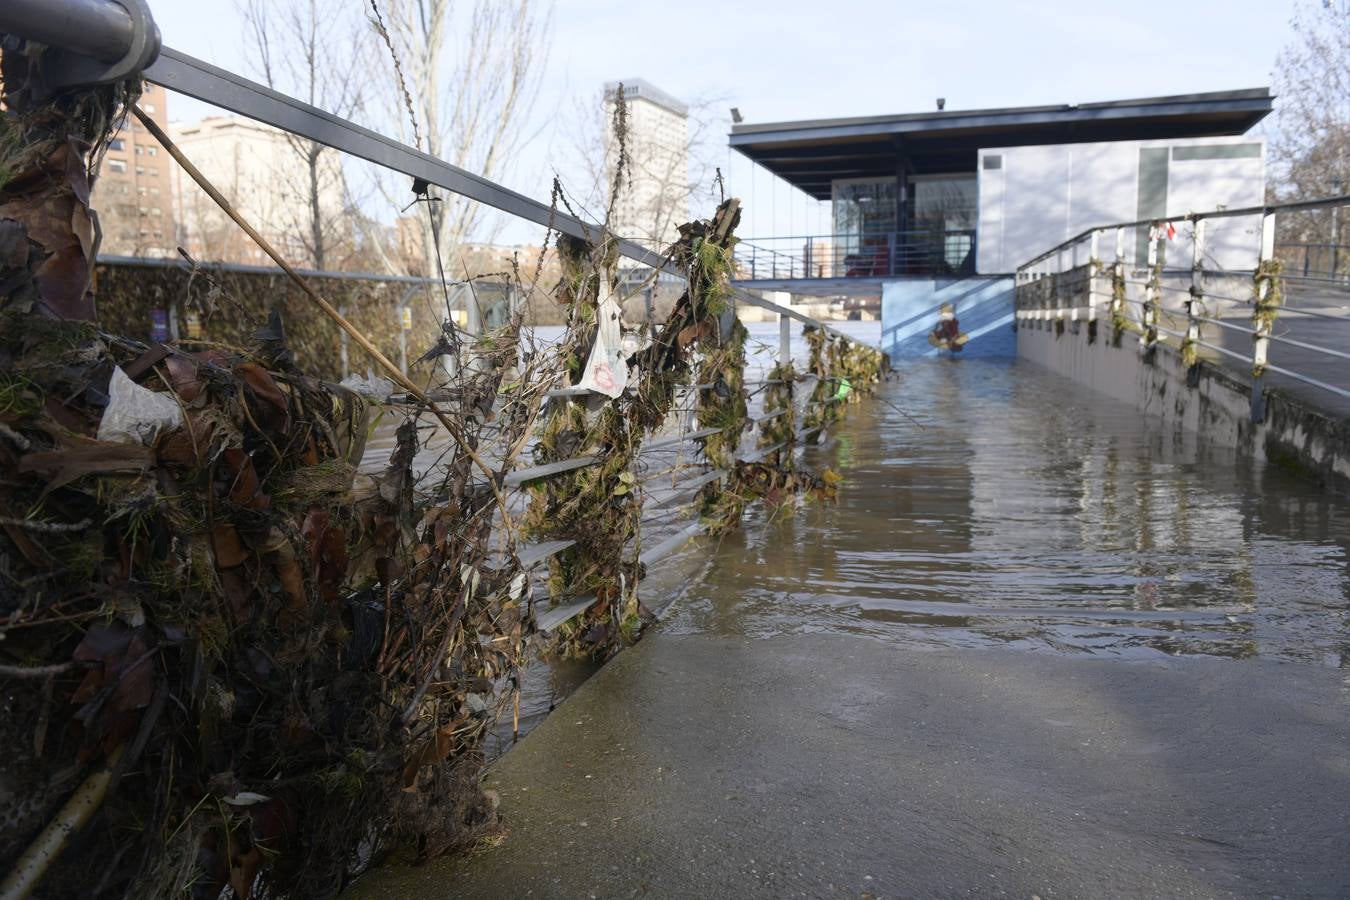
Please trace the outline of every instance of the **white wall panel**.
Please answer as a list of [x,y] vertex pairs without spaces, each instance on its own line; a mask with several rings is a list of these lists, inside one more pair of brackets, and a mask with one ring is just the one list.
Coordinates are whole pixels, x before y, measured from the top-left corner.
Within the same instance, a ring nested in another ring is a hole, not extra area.
[[[1047,249],[1091,227],[1138,219],[1140,148],[1252,147],[1256,155],[1233,156],[1233,149],[1214,151],[1218,158],[1168,159],[1167,215],[1183,215],[1190,212],[1261,205],[1265,192],[1265,143],[1262,137],[1207,138],[981,149],[978,164],[980,202],[977,269],[980,274],[1007,273]],[[1207,259],[1214,268],[1249,269],[1254,265],[1258,223],[1254,218],[1212,221],[1207,227]],[[1183,227],[1166,251],[1169,265],[1189,266],[1192,252],[1189,227]],[[1126,234],[1126,259],[1135,260],[1133,229]],[[1115,253],[1113,233],[1103,242],[1102,255],[1109,259]],[[1000,168],[985,168],[985,156],[1001,156]]]

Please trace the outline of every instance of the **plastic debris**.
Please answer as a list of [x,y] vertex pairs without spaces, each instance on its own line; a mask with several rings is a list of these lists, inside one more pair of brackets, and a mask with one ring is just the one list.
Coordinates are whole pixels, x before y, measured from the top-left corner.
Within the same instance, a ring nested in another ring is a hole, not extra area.
[[183,422],[182,412],[178,403],[169,393],[156,393],[138,385],[119,367],[115,367],[110,384],[110,401],[101,419],[97,434],[98,441],[150,445],[159,432],[177,429]]

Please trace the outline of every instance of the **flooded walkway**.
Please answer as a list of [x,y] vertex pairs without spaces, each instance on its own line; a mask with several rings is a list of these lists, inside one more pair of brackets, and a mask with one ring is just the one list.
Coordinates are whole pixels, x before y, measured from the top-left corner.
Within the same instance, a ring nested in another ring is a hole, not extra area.
[[[1259,469],[1034,367],[964,361],[911,364],[881,397],[854,409],[832,445],[808,461],[837,466],[846,477],[837,507],[808,507],[770,520],[760,510],[717,548],[692,546],[644,587],[674,597],[662,625],[587,682],[489,772],[511,834],[495,848],[417,869],[381,869],[355,885],[352,896],[708,897],[863,896],[1343,896],[1350,882],[1350,700],[1347,589],[1348,507],[1287,473]],[[890,404],[920,418],[922,431]]]

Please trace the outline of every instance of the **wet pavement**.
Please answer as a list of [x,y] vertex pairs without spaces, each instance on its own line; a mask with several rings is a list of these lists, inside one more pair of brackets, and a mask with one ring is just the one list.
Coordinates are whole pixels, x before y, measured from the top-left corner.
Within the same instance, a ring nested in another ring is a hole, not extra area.
[[380,869],[356,884],[351,896],[1059,896],[1343,896],[1350,888],[1350,639],[1346,593],[1350,519],[1345,502],[1278,470],[1260,468],[1032,366],[964,360],[915,363],[878,398],[854,407],[829,448],[808,453],[808,463],[835,465],[846,477],[837,506],[751,514],[744,529],[714,547],[693,544],[645,585],[650,600],[672,599],[662,625],[579,688],[488,773],[510,833],[497,847],[416,869]]

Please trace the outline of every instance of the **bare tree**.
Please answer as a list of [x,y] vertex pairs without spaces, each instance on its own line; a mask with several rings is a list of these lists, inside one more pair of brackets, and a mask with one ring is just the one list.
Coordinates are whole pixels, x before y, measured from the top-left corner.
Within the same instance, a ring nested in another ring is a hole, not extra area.
[[[349,13],[350,4],[332,0],[241,0],[243,16],[248,25],[252,58],[269,87],[288,93],[337,116],[349,119],[364,104],[372,47],[366,23]],[[306,138],[287,133],[284,137],[300,161],[303,176],[297,184],[291,172],[277,172],[273,189],[293,196],[297,203],[280,205],[296,220],[283,223],[301,243],[310,265],[317,269],[338,266],[353,248],[352,209],[356,205],[349,193],[339,152]]]
[[[1344,194],[1350,191],[1350,4],[1342,0],[1297,0],[1291,22],[1295,37],[1278,55],[1272,80],[1279,99],[1277,130],[1271,142],[1272,192],[1277,200],[1309,199]],[[1332,233],[1338,224],[1326,210],[1313,213],[1281,217],[1282,240],[1331,242],[1338,236]]]
[[[386,101],[392,119],[381,126],[438,158],[489,179],[498,180],[528,137],[525,125],[537,94],[550,43],[551,5],[537,0],[471,0],[460,7],[451,0],[379,0],[371,5],[377,30],[382,30],[394,59],[384,62]],[[484,237],[489,227],[482,206],[455,194],[445,194],[430,188],[427,206],[419,215],[427,274],[434,275],[442,264],[448,273],[460,270],[458,248],[471,237]],[[395,188],[385,182],[385,193],[398,206],[413,199],[402,182]],[[401,268],[396,254],[385,254],[389,268]]]
[[[629,97],[628,173],[620,190],[612,226],[623,236],[660,251],[677,237],[676,227],[691,216],[691,209],[714,206],[720,199],[716,176],[718,153],[724,149],[718,140],[725,131],[724,97],[704,95],[687,102],[683,133],[650,134],[632,114],[633,98]],[[614,102],[611,91],[600,91],[577,104],[574,118],[579,124],[569,145],[564,148],[560,166],[577,179],[570,189],[596,218],[604,218],[617,164],[616,143],[613,136]]]

